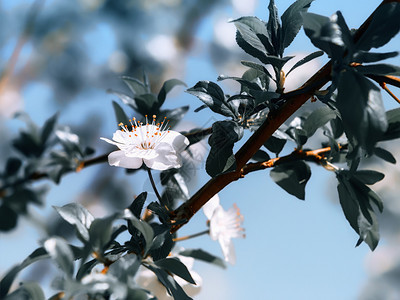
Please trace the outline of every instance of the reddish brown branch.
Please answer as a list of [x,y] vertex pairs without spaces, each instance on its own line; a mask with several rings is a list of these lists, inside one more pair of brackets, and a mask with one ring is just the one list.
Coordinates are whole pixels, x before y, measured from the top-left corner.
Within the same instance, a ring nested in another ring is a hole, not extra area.
[[[172,214],[172,218],[176,220],[184,220],[187,222],[209,199],[228,185],[242,176],[241,170],[250,159],[263,144],[280,126],[318,90],[331,80],[331,62],[329,62],[324,66],[302,86],[299,90],[303,90],[301,94],[293,93],[288,94],[284,105],[272,113],[270,113],[265,121],[259,128],[239,150],[235,155],[236,159],[237,167],[236,171],[220,175],[211,179],[187,201],[175,210]],[[354,36],[354,41],[357,42],[366,31],[372,20],[375,10],[356,32]],[[379,7],[387,3],[394,2],[400,2],[400,0],[384,0]],[[178,230],[183,224],[172,227],[172,231]]]
[[249,163],[245,165],[242,169],[242,177],[252,172],[266,169],[275,167],[275,166],[290,162],[301,160],[312,161],[317,163],[321,163],[324,159],[325,155],[331,151],[331,147],[327,147],[321,149],[306,151],[300,150],[296,150],[290,154],[285,156],[274,158],[267,161],[254,163]]

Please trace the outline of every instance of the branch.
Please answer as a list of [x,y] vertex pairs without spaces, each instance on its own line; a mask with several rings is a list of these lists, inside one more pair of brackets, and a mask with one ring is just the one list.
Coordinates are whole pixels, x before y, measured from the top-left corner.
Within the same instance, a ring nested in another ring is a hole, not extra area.
[[[49,177],[47,173],[35,172],[28,177],[20,179],[10,183],[4,185],[0,187],[0,198],[7,194],[6,193],[5,190],[11,187],[14,187],[32,181],[36,181],[42,179],[48,178]],[[109,153],[107,153],[96,157],[85,160],[79,162],[75,170],[71,170],[64,173],[66,174],[72,172],[72,171],[79,172],[83,169],[90,166],[102,163],[107,162]],[[210,127],[198,131],[187,133],[183,133],[189,140],[191,145],[196,143],[212,132],[212,128]]]
[[[318,90],[331,80],[331,71],[332,63],[328,62],[299,89],[304,92],[300,94],[292,93],[286,95],[286,102],[277,110],[270,113],[264,122],[239,150],[235,155],[237,167],[236,171],[219,175],[211,179],[187,201],[171,213],[171,218],[178,221],[183,220],[187,223],[194,214],[212,197],[232,182],[240,178],[242,169],[256,152],[289,117],[293,114]],[[384,0],[379,6],[360,27],[354,34],[354,41],[357,42],[365,32],[370,24],[377,9],[384,4],[392,2],[399,2],[400,0]],[[173,233],[185,224],[179,224],[172,228]]]
[[[242,177],[252,172],[274,167],[282,164],[299,160],[312,161],[316,163],[321,164],[325,161],[325,154],[331,153],[331,147],[328,147],[319,149],[307,151],[299,150],[297,149],[290,154],[285,156],[274,158],[267,161],[254,163],[249,163],[245,165],[242,169]],[[339,149],[344,149],[344,146],[339,146]]]

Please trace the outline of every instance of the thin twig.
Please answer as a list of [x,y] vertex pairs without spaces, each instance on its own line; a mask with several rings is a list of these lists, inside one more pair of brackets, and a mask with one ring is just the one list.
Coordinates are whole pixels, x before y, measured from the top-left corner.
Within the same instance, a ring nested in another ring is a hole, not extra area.
[[209,229],[206,230],[195,234],[184,236],[185,237],[174,238],[173,241],[175,242],[182,241],[197,237],[202,235],[209,234]]
[[156,195],[161,205],[163,205],[169,212],[169,210],[168,206],[164,202],[161,196],[158,191],[152,175],[151,170],[150,168],[146,167],[151,184]]
[[387,86],[385,82],[384,82],[379,85],[395,100],[400,104],[400,99],[396,97]]

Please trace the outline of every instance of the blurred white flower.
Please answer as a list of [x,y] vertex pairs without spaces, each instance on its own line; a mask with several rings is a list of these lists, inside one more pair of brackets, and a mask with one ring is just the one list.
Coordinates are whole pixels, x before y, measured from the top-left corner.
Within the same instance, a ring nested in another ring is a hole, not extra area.
[[146,121],[145,125],[135,120],[130,120],[132,130],[128,130],[128,126],[121,123],[119,125],[122,129],[116,131],[113,135],[113,141],[106,138],[100,138],[109,143],[117,146],[120,150],[110,153],[108,157],[109,165],[116,166],[132,169],[137,169],[141,167],[143,163],[149,168],[159,170],[164,170],[172,168],[180,168],[182,164],[180,154],[189,144],[188,139],[178,132],[168,130],[168,125],[165,121],[155,124],[156,117],[154,114],[152,123],[150,124]]
[[203,207],[204,214],[205,214],[209,221],[210,231],[210,237],[214,240],[218,240],[222,249],[223,254],[226,261],[232,264],[236,263],[236,257],[233,243],[231,239],[234,238],[245,238],[244,229],[240,226],[244,219],[240,213],[239,208],[235,205],[226,212],[220,204],[219,196],[215,195]]
[[[152,271],[148,269],[143,266],[140,266],[136,279],[136,283],[143,288],[151,292],[153,296],[157,297],[158,300],[169,300],[174,298],[169,295],[165,287],[158,280],[156,275]],[[194,262],[194,258],[179,255],[175,255],[187,268],[196,284],[194,285],[181,278],[177,276],[174,276],[175,281],[179,284],[188,296],[192,297],[199,293],[201,289],[202,283],[202,279],[199,274],[192,270]],[[152,264],[152,260],[148,263]]]

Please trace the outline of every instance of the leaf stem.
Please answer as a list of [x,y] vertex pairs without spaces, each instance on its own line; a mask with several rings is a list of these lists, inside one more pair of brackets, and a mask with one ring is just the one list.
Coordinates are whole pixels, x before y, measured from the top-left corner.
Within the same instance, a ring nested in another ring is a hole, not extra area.
[[173,241],[176,242],[186,240],[197,237],[202,235],[209,234],[209,229],[206,230],[195,234],[194,234],[181,237],[177,238],[174,238]]

